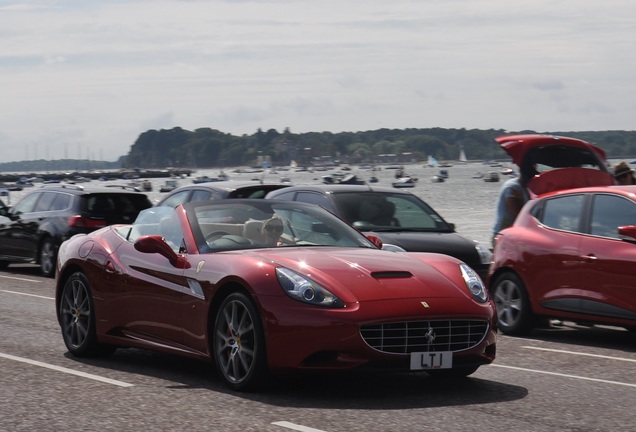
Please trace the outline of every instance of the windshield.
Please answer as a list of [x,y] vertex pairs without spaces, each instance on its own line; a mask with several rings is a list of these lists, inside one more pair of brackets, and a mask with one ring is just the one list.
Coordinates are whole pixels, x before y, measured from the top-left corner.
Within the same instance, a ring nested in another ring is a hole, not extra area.
[[173,207],[161,206],[159,207],[151,207],[140,212],[132,225],[122,225],[115,228],[116,232],[130,242],[134,242],[142,236],[151,235],[159,235],[177,253],[183,251],[184,242],[183,239],[184,235],[179,220],[177,212]]
[[399,231],[410,230],[433,231],[452,231],[452,227],[436,212],[428,205],[416,196],[411,194],[376,192],[348,192],[334,194],[333,198],[343,219],[363,231],[380,231],[384,230]]
[[184,206],[192,229],[193,235],[201,252],[274,247],[319,246],[331,246],[376,248],[368,239],[324,209],[314,205],[286,201],[233,199],[229,200],[190,203]]
[[608,171],[603,161],[600,160],[596,154],[589,149],[577,147],[552,145],[550,146],[530,148],[524,157],[520,168],[527,178],[531,178],[534,175],[560,168],[577,167],[604,171]]

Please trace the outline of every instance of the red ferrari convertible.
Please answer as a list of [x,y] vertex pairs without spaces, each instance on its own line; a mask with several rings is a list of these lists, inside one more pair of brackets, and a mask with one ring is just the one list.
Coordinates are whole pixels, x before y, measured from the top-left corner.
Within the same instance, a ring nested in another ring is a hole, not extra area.
[[56,288],[56,308],[63,339],[70,353],[79,357],[111,354],[116,348],[137,347],[212,361],[226,384],[236,391],[255,387],[270,375],[295,370],[331,371],[370,368],[425,372],[446,377],[467,376],[496,358],[496,316],[493,304],[482,281],[465,263],[446,255],[382,250],[378,238],[367,237],[330,213],[315,205],[284,201],[235,199],[184,204],[176,208],[156,207],[142,211],[133,225],[116,225],[70,239],[59,249]]

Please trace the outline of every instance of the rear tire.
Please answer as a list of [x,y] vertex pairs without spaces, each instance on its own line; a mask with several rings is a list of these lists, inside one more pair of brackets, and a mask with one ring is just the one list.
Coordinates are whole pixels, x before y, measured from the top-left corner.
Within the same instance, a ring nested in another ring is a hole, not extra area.
[[43,276],[51,278],[55,276],[56,266],[57,252],[57,248],[52,238],[47,238],[43,240],[40,248],[39,257],[41,272]]
[[519,335],[524,334],[531,330],[535,324],[535,320],[525,286],[519,277],[513,273],[505,273],[497,277],[492,287],[492,295],[494,299],[498,318],[498,327],[504,334],[513,335]]

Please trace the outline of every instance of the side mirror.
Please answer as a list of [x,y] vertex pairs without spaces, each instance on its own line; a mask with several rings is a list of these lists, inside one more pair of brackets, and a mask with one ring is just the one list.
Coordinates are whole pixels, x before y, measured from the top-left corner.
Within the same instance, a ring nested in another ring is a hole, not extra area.
[[364,236],[374,244],[374,245],[380,249],[384,248],[383,247],[383,243],[381,239],[377,236],[375,235],[369,234]]
[[628,225],[630,226],[622,226],[618,227],[618,233],[620,238],[625,241],[632,242],[636,242],[636,226],[632,225]]
[[163,256],[176,268],[184,269],[190,267],[188,261],[181,255],[176,254],[172,248],[165,242],[161,236],[157,235],[147,235],[139,238],[134,244],[134,248],[138,251],[144,253],[157,253]]
[[382,250],[384,250],[394,252],[407,252],[406,250],[399,246],[391,244],[385,243],[382,246]]

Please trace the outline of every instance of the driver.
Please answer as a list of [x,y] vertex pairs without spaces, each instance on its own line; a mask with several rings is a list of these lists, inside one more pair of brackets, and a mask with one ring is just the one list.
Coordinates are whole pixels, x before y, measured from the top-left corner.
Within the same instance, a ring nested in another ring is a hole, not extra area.
[[280,238],[283,232],[283,223],[281,219],[277,216],[273,216],[273,217],[265,221],[263,225],[261,233],[265,241],[265,246],[273,247],[282,245]]

